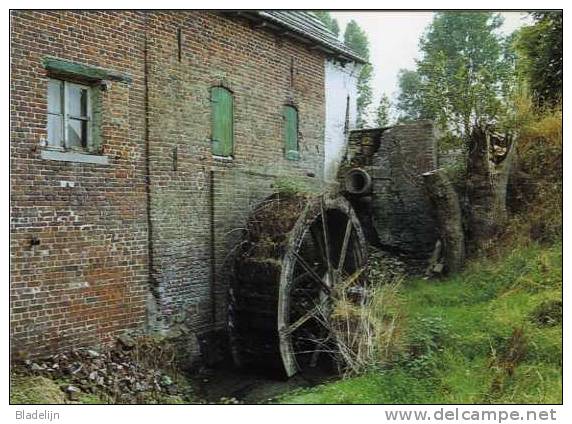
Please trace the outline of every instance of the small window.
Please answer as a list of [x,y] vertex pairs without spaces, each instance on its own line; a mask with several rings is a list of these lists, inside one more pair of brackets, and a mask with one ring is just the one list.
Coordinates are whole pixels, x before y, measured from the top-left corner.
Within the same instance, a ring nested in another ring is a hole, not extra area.
[[287,104],[283,110],[284,126],[285,148],[285,155],[288,160],[297,160],[301,157],[299,156],[298,133],[298,112],[296,108]]
[[223,87],[212,87],[211,92],[212,122],[212,152],[214,156],[231,157],[233,154],[233,97],[230,91]]
[[48,145],[51,147],[74,150],[87,150],[90,145],[91,129],[92,120],[90,87],[83,85],[55,79],[49,79],[48,84]]

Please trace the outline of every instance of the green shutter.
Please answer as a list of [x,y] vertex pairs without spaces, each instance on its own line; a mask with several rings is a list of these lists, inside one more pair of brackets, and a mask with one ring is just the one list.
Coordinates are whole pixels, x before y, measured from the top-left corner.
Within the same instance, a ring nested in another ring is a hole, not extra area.
[[212,151],[213,155],[222,156],[231,156],[233,153],[233,98],[231,92],[222,87],[212,87],[211,92],[212,118]]
[[298,112],[294,107],[290,106],[284,106],[283,115],[284,119],[285,153],[287,159],[294,160],[299,160],[298,141]]

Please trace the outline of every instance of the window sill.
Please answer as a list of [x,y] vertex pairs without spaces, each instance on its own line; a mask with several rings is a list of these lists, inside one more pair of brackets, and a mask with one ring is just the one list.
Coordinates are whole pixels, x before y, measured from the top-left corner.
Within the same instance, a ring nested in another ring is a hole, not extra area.
[[214,155],[212,156],[215,161],[226,162],[233,162],[234,158],[233,156],[224,156]]
[[49,150],[41,150],[41,158],[45,160],[49,160],[82,163],[104,165],[109,165],[109,160],[108,156],[91,154],[74,152],[67,151]]

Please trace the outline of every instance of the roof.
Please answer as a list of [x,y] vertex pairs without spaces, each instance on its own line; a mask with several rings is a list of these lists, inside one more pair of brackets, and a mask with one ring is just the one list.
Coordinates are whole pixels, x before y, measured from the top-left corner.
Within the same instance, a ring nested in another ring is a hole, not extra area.
[[323,22],[310,12],[303,11],[270,10],[266,11],[247,10],[238,12],[229,12],[261,23],[261,26],[280,28],[287,31],[290,36],[308,44],[312,44],[318,49],[323,51],[328,55],[343,60],[361,63],[366,63],[367,61],[338,39],[334,33],[322,23]]

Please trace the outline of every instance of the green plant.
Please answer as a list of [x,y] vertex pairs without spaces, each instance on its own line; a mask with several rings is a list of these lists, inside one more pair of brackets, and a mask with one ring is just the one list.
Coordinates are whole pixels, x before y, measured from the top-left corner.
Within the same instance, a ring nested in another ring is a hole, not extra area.
[[438,365],[438,355],[444,351],[444,347],[451,336],[447,323],[440,317],[420,317],[410,324],[408,331],[408,344],[409,348],[407,353],[401,360],[402,365],[414,375],[419,376],[431,376],[435,371]]
[[536,307],[530,316],[532,321],[537,325],[542,327],[547,326],[554,326],[562,323],[563,305],[562,300],[558,299],[551,300],[545,301]]

